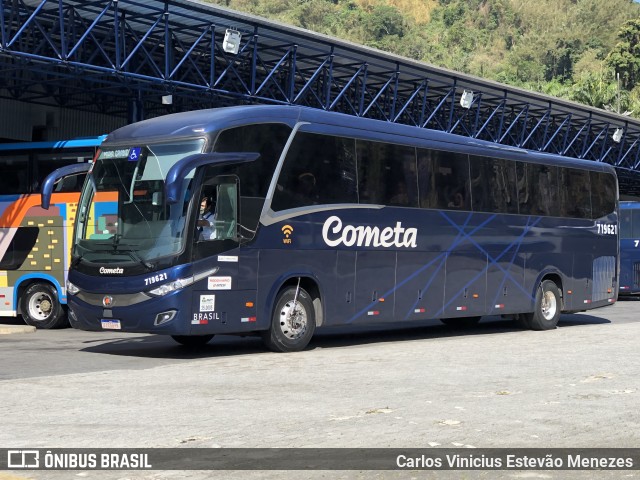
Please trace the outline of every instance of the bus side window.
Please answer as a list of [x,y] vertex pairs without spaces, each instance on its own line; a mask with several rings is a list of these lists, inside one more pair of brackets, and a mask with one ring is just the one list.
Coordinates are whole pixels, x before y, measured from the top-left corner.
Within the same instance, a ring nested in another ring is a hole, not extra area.
[[620,212],[619,225],[620,223],[620,238],[625,239],[633,238],[632,232],[633,230],[633,217],[632,213],[635,210],[627,209],[621,209]]
[[559,193],[561,204],[561,212],[562,216],[577,218],[591,218],[591,189],[589,172],[572,168],[561,168],[559,170],[559,184],[560,186]]
[[470,210],[470,188],[469,163],[467,155],[453,152],[419,149],[418,154],[418,163],[420,198],[420,207],[425,208]]
[[4,161],[2,174],[0,177],[2,183],[1,185],[0,194],[24,194],[29,193],[28,182],[28,166],[29,164],[27,155],[12,155]]
[[515,166],[513,162],[502,159],[470,155],[472,202],[473,211],[495,213],[518,213]]
[[597,219],[615,212],[615,198],[617,197],[616,186],[616,180],[615,176],[607,173],[595,172],[591,171],[591,192],[592,218]]
[[[279,211],[287,209],[322,204],[357,203],[357,193],[355,166],[355,140],[348,138],[311,134],[302,132],[297,134],[289,150],[281,172],[271,206],[274,211]],[[308,190],[304,190],[305,185],[315,187]]]
[[359,203],[414,207],[418,207],[416,153],[415,148],[400,145],[369,141],[357,140],[356,145],[358,172]]

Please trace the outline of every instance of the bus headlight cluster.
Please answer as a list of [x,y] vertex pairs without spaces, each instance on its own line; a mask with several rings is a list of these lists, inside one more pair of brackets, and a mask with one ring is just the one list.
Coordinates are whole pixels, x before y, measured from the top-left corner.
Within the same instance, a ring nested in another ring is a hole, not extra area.
[[67,279],[66,284],[66,290],[68,295],[74,295],[79,292],[79,288],[69,281]]
[[190,278],[185,278],[176,280],[160,286],[147,292],[150,294],[156,296],[163,296],[169,293],[176,291],[185,287],[193,283],[193,277],[188,277]]

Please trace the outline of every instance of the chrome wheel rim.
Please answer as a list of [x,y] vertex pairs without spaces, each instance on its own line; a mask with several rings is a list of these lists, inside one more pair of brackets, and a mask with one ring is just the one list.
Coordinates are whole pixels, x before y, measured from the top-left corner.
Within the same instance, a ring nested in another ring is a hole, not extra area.
[[308,318],[306,310],[300,302],[296,302],[294,308],[294,301],[289,299],[282,307],[279,313],[279,326],[283,335],[290,340],[296,340],[302,337],[307,330]]
[[555,317],[557,310],[557,303],[556,296],[550,291],[544,292],[541,304],[541,309],[542,315],[545,320],[551,320]]
[[35,321],[44,321],[51,315],[53,308],[53,300],[52,296],[44,292],[40,292],[30,298],[28,305],[29,314]]

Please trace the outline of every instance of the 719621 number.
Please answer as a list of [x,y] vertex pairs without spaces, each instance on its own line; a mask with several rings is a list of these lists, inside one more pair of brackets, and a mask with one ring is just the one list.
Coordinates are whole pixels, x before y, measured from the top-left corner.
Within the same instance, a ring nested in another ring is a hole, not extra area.
[[597,228],[597,233],[601,235],[616,235],[617,233],[617,225],[615,224],[604,224],[598,223],[596,224]]
[[167,273],[161,273],[154,276],[145,279],[145,285],[150,285],[167,279]]

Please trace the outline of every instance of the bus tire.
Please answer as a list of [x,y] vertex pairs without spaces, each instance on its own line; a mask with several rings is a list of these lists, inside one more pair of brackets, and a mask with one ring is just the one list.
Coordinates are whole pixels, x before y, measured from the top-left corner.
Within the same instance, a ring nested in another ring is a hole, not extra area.
[[544,280],[537,289],[534,308],[534,312],[521,315],[520,321],[533,330],[548,330],[555,329],[559,320],[561,309],[561,298],[560,291],[556,284],[550,280]]
[[481,321],[481,316],[476,316],[472,317],[448,318],[439,319],[441,322],[446,325],[451,327],[470,328],[477,325]]
[[189,347],[200,347],[205,345],[214,338],[214,334],[209,334],[207,335],[195,335],[191,336],[187,335],[172,335],[172,338],[178,343],[184,346]]
[[62,328],[68,326],[68,321],[63,308],[59,301],[56,289],[52,285],[45,283],[35,283],[27,287],[20,300],[20,308],[22,317],[26,323],[39,329],[51,329]]
[[288,287],[281,291],[277,298],[273,312],[270,329],[263,333],[263,341],[267,348],[276,352],[293,352],[303,350],[309,343],[315,331],[316,325],[315,312],[312,300],[308,292],[302,288],[299,289],[296,301],[295,312],[292,312],[294,300],[296,296],[296,287]]

